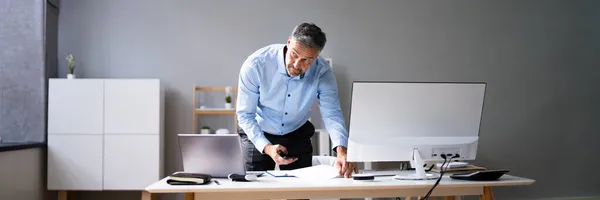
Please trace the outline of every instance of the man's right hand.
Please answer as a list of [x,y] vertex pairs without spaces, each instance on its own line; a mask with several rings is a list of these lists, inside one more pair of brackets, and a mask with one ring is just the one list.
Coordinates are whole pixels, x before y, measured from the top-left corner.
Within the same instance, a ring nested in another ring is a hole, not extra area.
[[299,158],[289,158],[287,159],[280,156],[279,153],[280,151],[286,154],[287,154],[287,150],[284,146],[280,145],[276,144],[278,145],[267,144],[265,147],[263,152],[270,156],[275,162],[278,165],[286,165],[294,162]]

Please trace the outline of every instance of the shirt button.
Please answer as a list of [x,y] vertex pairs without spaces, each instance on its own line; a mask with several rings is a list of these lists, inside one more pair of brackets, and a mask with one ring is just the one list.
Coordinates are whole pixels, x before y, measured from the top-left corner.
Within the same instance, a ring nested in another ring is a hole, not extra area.
[[285,115],[289,114],[287,113],[286,111]]
[[292,95],[289,94],[286,96],[290,97]]
[[283,122],[281,125],[282,126],[284,126]]

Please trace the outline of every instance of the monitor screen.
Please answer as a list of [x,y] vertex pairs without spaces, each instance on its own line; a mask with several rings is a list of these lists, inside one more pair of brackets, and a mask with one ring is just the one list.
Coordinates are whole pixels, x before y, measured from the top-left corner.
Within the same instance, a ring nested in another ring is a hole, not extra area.
[[352,87],[349,129],[349,159],[361,161],[405,161],[412,158],[411,150],[418,148],[424,159],[435,159],[439,153],[446,153],[461,154],[461,159],[474,159],[478,139],[486,86],[486,83],[453,83],[431,82],[390,82],[356,81]]
[[374,132],[379,137],[405,137],[474,136],[478,136],[483,103],[483,97],[485,90],[485,84],[479,83],[421,83],[399,82],[354,82],[352,90],[351,114],[349,128],[351,136],[373,136]]

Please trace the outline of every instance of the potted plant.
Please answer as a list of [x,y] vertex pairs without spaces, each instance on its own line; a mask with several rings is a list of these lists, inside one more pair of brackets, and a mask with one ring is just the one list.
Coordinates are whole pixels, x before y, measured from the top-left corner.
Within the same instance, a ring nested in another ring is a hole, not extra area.
[[210,134],[210,127],[206,126],[202,126],[204,127],[201,127],[201,134]]
[[226,96],[225,100],[226,102],[225,107],[226,109],[230,109],[232,108],[232,104],[231,103],[232,99],[230,95]]
[[66,59],[68,62],[69,75],[68,73],[67,75],[67,79],[74,79],[75,77],[74,71],[75,67],[75,60],[72,54],[69,54],[66,58]]
[[225,88],[225,102],[226,102],[225,107],[226,109],[230,109],[232,108],[231,101],[232,103],[231,93],[232,87],[228,86],[226,87]]

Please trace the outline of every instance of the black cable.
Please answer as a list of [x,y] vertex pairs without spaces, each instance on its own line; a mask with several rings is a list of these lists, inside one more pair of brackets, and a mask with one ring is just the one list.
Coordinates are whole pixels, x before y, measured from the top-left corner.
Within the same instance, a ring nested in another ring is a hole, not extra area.
[[434,189],[439,183],[441,180],[445,171],[444,168],[445,164],[447,161],[447,159],[445,155],[443,154],[440,156],[445,159],[442,165],[441,166],[440,171],[440,175],[437,180],[436,182],[424,197],[419,200],[427,200]]
[[[432,170],[435,165],[431,165],[428,170],[427,168],[425,171],[426,172],[428,172]],[[415,170],[415,168],[408,168],[405,170]],[[426,164],[424,164],[423,167],[426,167]]]
[[419,200],[425,200],[429,199],[429,197],[434,189],[439,183],[441,180],[443,176],[446,171],[446,170],[444,169],[448,167],[445,167],[446,162],[448,162],[448,166],[449,165],[452,159],[460,157],[459,154],[454,155],[453,157],[448,160],[447,161],[447,157],[443,154],[440,156],[445,159],[442,165],[441,166],[440,171],[440,175],[437,180],[435,184],[433,186],[425,196]]
[[426,172],[430,172],[433,168],[433,167],[436,165],[432,164],[429,169],[425,170]]

